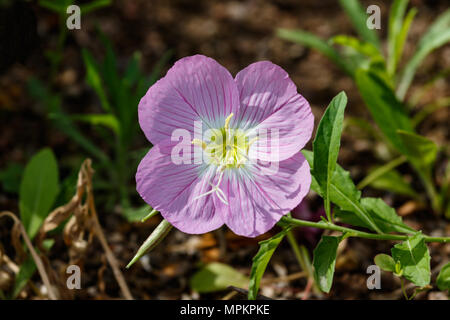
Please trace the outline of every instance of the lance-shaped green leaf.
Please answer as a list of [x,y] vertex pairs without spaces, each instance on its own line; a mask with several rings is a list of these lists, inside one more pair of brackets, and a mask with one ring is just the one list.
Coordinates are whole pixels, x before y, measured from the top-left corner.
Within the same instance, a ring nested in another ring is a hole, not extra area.
[[386,254],[379,254],[375,256],[374,260],[376,265],[381,269],[385,271],[391,272],[395,272],[395,263],[394,259],[390,256]]
[[373,188],[380,190],[389,191],[399,195],[404,195],[413,198],[419,197],[418,196],[417,192],[412,188],[410,183],[405,180],[404,178],[397,170],[393,169],[393,170],[387,172],[379,176],[368,184]]
[[360,69],[356,71],[355,80],[362,97],[372,116],[376,123],[393,147],[403,153],[406,151],[402,141],[397,132],[399,130],[413,132],[413,128],[411,121],[403,104],[396,97],[392,89],[381,76],[370,70]]
[[338,246],[340,241],[340,237],[328,236],[322,236],[321,240],[315,249],[313,255],[314,276],[317,284],[322,291],[329,293],[332,285],[335,268],[336,258]]
[[13,288],[11,297],[15,300],[16,298],[28,282],[33,275],[36,269],[36,266],[32,257],[30,256],[24,261],[20,267],[18,274],[16,275],[14,287]]
[[393,74],[395,67],[396,59],[395,61],[396,53],[396,45],[398,36],[402,29],[403,21],[404,16],[408,2],[408,0],[395,0],[392,5],[390,11],[388,29],[388,69],[390,74]]
[[166,237],[173,227],[168,221],[164,219],[150,235],[141,246],[136,254],[126,267],[126,269],[130,267],[144,255],[152,250]]
[[403,156],[403,155],[381,166],[370,169],[369,174],[361,181],[357,184],[357,188],[360,190],[369,185],[377,189],[390,191],[399,194],[408,195],[406,196],[416,197],[417,193],[413,190],[408,182],[401,176],[399,172],[393,169],[407,161],[407,157]]
[[436,159],[437,153],[437,147],[435,143],[429,139],[420,135],[409,132],[398,130],[399,137],[401,138],[405,147],[405,151],[404,154],[413,165],[425,174],[429,175]]
[[59,190],[59,178],[57,162],[53,152],[47,148],[34,155],[26,167],[23,176],[20,186],[19,197],[19,204],[21,220],[30,238],[34,237],[38,231],[42,223],[49,213],[58,194]]
[[206,293],[220,291],[227,289],[229,286],[233,286],[241,288],[245,288],[248,286],[249,280],[245,275],[228,265],[221,263],[214,262],[206,265],[193,276],[190,280],[190,285],[193,290],[200,293]]
[[254,300],[256,299],[262,277],[273,254],[278,246],[289,230],[291,228],[287,228],[282,231],[269,239],[259,242],[260,247],[256,255],[254,256],[250,275],[250,280],[249,284],[248,297],[249,300]]
[[370,215],[376,219],[375,221],[379,220],[385,223],[385,232],[394,231],[408,233],[416,233],[416,230],[404,224],[401,218],[392,207],[388,206],[381,198],[373,198],[368,197],[360,199],[362,205]]
[[433,182],[432,171],[438,150],[436,144],[432,141],[422,136],[409,132],[398,130],[399,137],[401,138],[405,147],[404,153],[413,166],[416,170],[422,180],[431,201],[432,207],[436,212],[440,212],[442,204],[439,195],[435,189]]
[[80,6],[81,12],[81,14],[85,14],[99,9],[110,5],[111,4],[111,0],[95,0]]
[[355,37],[344,35],[337,35],[330,39],[330,42],[351,48],[357,52],[375,61],[384,61],[384,57],[382,56],[380,52],[372,43],[361,41]]
[[[408,33],[413,20],[417,12],[417,8],[413,8],[408,11],[406,18],[402,21],[400,21],[401,25],[399,29],[397,25],[395,26],[395,30],[392,31],[392,35],[387,37],[389,37],[388,44],[388,50],[389,54],[388,61],[388,71],[391,76],[395,75],[396,68],[401,58]],[[404,9],[401,4],[400,8],[402,16],[401,19],[403,19]],[[398,19],[399,17],[399,12],[394,13]],[[405,0],[400,0],[401,3]]]
[[[400,216],[397,215],[394,209],[389,206],[380,198],[362,198],[360,201],[361,205],[370,216],[378,227],[383,233],[398,232],[402,233],[413,234],[417,232],[416,230],[404,224]],[[339,217],[342,222],[350,224],[354,226],[364,227],[373,230],[372,227],[363,221],[357,216],[351,212],[336,209],[335,212],[336,216]]]
[[430,266],[430,256],[428,248],[425,243],[424,236],[420,233],[418,233],[401,243],[394,246],[391,250],[392,256],[395,262],[400,264],[403,272],[402,275],[408,280],[420,287],[427,286],[430,282],[431,275]]
[[[335,205],[339,206],[342,210],[352,212],[362,221],[372,229],[379,233],[383,233],[381,230],[376,224],[364,207],[360,204],[361,192],[356,187],[351,179],[348,171],[346,171],[337,164],[330,185],[330,199]],[[311,189],[323,197],[323,192],[314,175],[314,156],[312,152],[307,150],[301,150],[307,160],[311,168],[312,176]]]
[[341,56],[339,52],[335,50],[332,46],[325,41],[311,33],[305,31],[299,30],[278,29],[277,34],[280,38],[301,44],[310,48],[316,49],[317,50],[324,55],[338,66],[349,75],[353,75],[354,71],[352,65],[348,62]]
[[373,44],[375,47],[380,48],[380,42],[375,30],[367,28],[367,21],[366,23],[368,17],[364,9],[361,5],[358,0],[339,0],[340,4],[346,12],[350,19],[356,31],[363,39],[365,41]]
[[329,199],[331,181],[336,165],[338,157],[344,117],[344,112],[347,102],[347,98],[344,92],[341,92],[333,99],[327,108],[319,124],[313,144],[314,162],[314,175],[322,191],[322,195],[324,199],[326,213],[329,220],[331,216],[330,211],[330,197]]
[[103,81],[100,72],[99,67],[93,57],[91,53],[87,50],[83,48],[82,53],[83,58],[86,68],[86,79],[90,86],[94,89],[98,96],[100,100],[102,108],[106,111],[111,112],[112,110],[105,90],[103,85]]
[[82,122],[88,123],[95,126],[100,126],[98,125],[104,126],[112,130],[115,134],[119,135],[120,133],[120,124],[118,120],[115,115],[111,114],[76,114],[78,115],[73,115],[70,117],[74,120]]
[[418,67],[429,53],[450,41],[450,9],[448,9],[442,14],[441,14],[422,37],[419,41],[416,51],[403,70],[397,90],[397,95],[402,101],[412,81]]
[[436,280],[437,285],[440,290],[450,290],[450,262],[449,262],[441,269],[439,274]]

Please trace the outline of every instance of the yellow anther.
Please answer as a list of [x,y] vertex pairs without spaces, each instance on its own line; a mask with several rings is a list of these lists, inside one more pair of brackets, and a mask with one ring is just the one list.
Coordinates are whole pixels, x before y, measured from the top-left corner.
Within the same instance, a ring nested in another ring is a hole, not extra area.
[[232,112],[225,120],[225,127],[224,125],[225,131],[227,131],[229,127],[229,123],[234,114]]
[[199,139],[194,139],[190,142],[195,145],[201,146],[203,150],[205,150],[207,146],[205,142]]

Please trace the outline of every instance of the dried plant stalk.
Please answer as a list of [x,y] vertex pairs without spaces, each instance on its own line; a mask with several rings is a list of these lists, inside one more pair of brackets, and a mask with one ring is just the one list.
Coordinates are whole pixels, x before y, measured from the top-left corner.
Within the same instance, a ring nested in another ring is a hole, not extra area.
[[15,233],[18,237],[22,236],[24,240],[26,245],[30,251],[30,252],[35,263],[42,280],[48,291],[49,298],[53,300],[57,300],[57,294],[51,284],[43,263],[40,257],[35,250],[33,246],[29,237],[28,236],[22,223],[13,213],[8,211],[0,212],[0,217],[7,216],[13,219],[15,228],[19,231],[19,234]]

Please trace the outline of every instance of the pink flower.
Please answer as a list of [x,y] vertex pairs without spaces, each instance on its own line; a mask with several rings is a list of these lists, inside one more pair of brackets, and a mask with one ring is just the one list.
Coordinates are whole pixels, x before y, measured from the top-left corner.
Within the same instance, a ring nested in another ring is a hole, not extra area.
[[[309,166],[300,151],[311,137],[314,121],[308,102],[298,93],[295,85],[283,69],[269,61],[257,62],[240,71],[234,79],[228,71],[213,59],[200,55],[179,59],[165,76],[150,88],[139,104],[139,123],[146,136],[154,146],[141,161],[136,174],[137,190],[142,198],[174,226],[184,232],[196,234],[212,231],[225,224],[236,234],[252,238],[270,230],[280,218],[298,205],[309,191],[311,179]],[[186,132],[188,137],[182,136],[180,132]],[[200,151],[201,159],[197,159]]]

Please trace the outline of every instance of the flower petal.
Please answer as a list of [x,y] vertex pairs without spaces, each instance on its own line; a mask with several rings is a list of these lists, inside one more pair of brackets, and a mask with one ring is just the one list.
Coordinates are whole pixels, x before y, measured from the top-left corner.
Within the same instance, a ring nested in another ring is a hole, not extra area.
[[[142,160],[139,165],[136,176],[137,190],[141,197],[154,209],[160,211],[161,215],[174,226],[183,232],[195,234],[208,232],[218,228],[224,224],[219,214],[215,211],[212,195],[208,195],[195,200],[195,197],[212,189],[209,183],[213,180],[216,168],[202,164],[194,164],[194,150],[189,142],[174,143],[169,140],[164,140],[152,148]],[[175,164],[172,157],[172,153],[175,145],[183,148],[184,155],[190,164]]]
[[[248,169],[227,170],[220,187],[226,196],[227,205],[214,196],[214,203],[224,222],[234,233],[249,237],[255,237],[268,231],[278,222],[280,218],[298,205],[309,191],[311,181],[310,168],[306,160],[300,152],[292,157],[278,163],[278,168],[270,168],[258,165]],[[277,169],[271,174],[267,174],[273,169]]]
[[[258,139],[251,149],[251,157],[268,161],[281,161],[289,158],[301,150],[309,140],[313,131],[314,119],[309,104],[304,97],[297,93],[297,88],[286,72],[280,67],[268,61],[262,61],[250,65],[238,73],[235,80],[239,90],[241,106],[233,124],[243,130],[257,131],[258,136],[267,132],[268,142],[264,139]],[[275,137],[278,131],[278,139]]]
[[141,100],[138,109],[140,125],[146,136],[154,145],[165,139],[170,138],[173,131],[179,128],[186,129],[194,133],[194,121],[202,121],[203,131],[220,123],[223,127],[225,118],[231,113],[236,113],[239,107],[238,91],[231,75],[228,71],[213,59],[200,55],[196,55],[179,59],[165,76],[152,86]]

